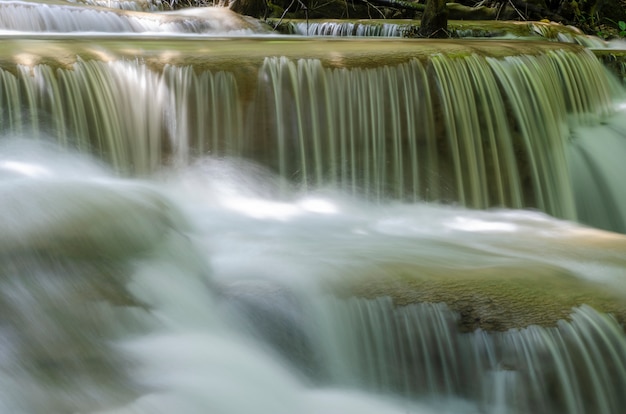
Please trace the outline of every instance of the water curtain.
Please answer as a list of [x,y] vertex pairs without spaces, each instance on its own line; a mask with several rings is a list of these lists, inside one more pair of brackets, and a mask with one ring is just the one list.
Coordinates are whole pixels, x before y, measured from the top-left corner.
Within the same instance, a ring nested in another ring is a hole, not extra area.
[[491,58],[475,53],[454,57],[441,53],[392,65],[360,68],[333,68],[316,59],[265,58],[258,66],[256,80],[247,73],[199,70],[191,66],[165,65],[156,71],[143,61],[122,59],[108,62],[80,59],[67,68],[43,64],[28,66],[21,64],[2,72],[3,93],[3,123],[11,133],[46,130],[62,143],[72,143],[100,155],[121,172],[147,174],[165,163],[186,163],[203,154],[232,157],[246,157],[267,166],[306,191],[329,186],[377,200],[389,199],[446,201],[477,208],[504,206],[515,208],[536,207],[557,217],[576,219],[566,151],[573,127],[600,123],[612,113],[611,84],[594,56],[583,50],[549,50],[541,54]]

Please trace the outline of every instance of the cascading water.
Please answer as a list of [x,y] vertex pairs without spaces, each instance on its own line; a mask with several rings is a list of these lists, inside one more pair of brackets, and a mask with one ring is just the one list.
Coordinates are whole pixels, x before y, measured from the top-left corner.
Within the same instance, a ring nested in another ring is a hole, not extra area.
[[60,3],[52,1],[11,1],[0,2],[0,31],[37,32],[65,33],[69,32],[114,33],[157,33],[223,35],[249,35],[267,30],[262,24],[234,13],[224,8],[207,8],[176,12],[150,13],[138,11],[127,11],[102,7],[90,7],[80,6],[70,3]]
[[[198,73],[192,66],[162,63],[162,47],[155,42],[143,41],[157,50],[157,55],[103,62],[73,58],[53,64],[26,65],[18,59],[15,73],[1,71],[5,93],[2,99],[4,124],[15,134],[34,127],[33,135],[45,127],[62,142],[74,142],[107,158],[117,170],[144,174],[155,170],[167,158],[174,164],[187,163],[196,153],[249,158],[268,166],[305,190],[331,186],[378,201],[390,197],[409,200],[452,201],[475,208],[506,206],[515,208],[536,207],[560,218],[577,218],[566,153],[568,138],[582,126],[608,120],[614,109],[609,78],[594,74],[604,70],[593,56],[579,50],[548,50],[543,54],[497,59],[478,56],[492,51],[477,43],[475,54],[452,59],[443,54],[431,56],[425,63],[418,59],[401,60],[397,65],[368,68],[336,69],[324,67],[324,60],[280,57],[240,56],[251,61],[233,71],[209,70]],[[221,55],[176,41],[174,45],[199,55],[195,62],[210,65]],[[15,42],[14,47],[27,57],[40,52],[41,44]],[[299,44],[283,42],[275,50],[269,41],[263,53],[288,53]],[[106,54],[138,53],[133,46],[110,44]],[[255,41],[241,40],[240,47],[255,47]],[[68,54],[64,41],[57,42],[62,56]],[[335,48],[350,47],[351,43],[341,42]],[[536,74],[528,72],[528,66],[539,68]],[[86,55],[94,53],[84,44]],[[345,65],[354,65],[346,55]],[[373,51],[376,46],[363,43]],[[624,129],[616,124],[620,135]]]
[[[509,38],[514,37],[531,39],[538,36],[542,39],[568,43],[574,43],[596,48],[605,47],[606,42],[596,37],[584,35],[580,30],[567,26],[555,23],[535,22],[480,21],[462,20],[458,21],[450,20],[448,25],[448,29],[453,37],[468,38]],[[270,23],[276,26],[281,32],[293,35],[310,36],[373,37],[416,37],[419,27],[419,21],[398,19],[334,20],[320,20],[274,19]]]
[[[79,38],[68,32],[52,38],[31,33],[46,27],[9,27],[0,54],[0,414],[251,413],[342,413],[619,414],[626,405],[626,336],[622,327],[626,317],[626,238],[552,217],[576,219],[621,232],[624,218],[621,156],[626,153],[621,90],[586,49],[572,45],[476,42],[324,41],[270,37],[215,39],[177,34],[153,39],[127,33]],[[8,2],[0,7],[42,17],[75,27],[59,2]],[[73,5],[70,13],[107,13],[105,9]],[[113,15],[133,20],[138,16],[117,10]]]
[[75,3],[96,6],[125,10],[144,11],[161,11],[164,7],[164,2],[160,0],[65,0],[71,3]]

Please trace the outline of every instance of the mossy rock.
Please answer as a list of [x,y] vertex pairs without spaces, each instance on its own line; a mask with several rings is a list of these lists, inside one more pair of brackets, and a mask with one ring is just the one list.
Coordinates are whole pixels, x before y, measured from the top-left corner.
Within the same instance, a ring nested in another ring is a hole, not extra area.
[[[533,254],[549,258],[546,262],[535,260],[503,261],[500,265],[495,258],[493,266],[458,266],[442,264],[437,266],[408,263],[380,262],[374,267],[360,270],[358,276],[344,280],[338,290],[340,297],[359,297],[364,298],[391,297],[396,306],[404,306],[416,303],[444,303],[460,315],[459,326],[461,331],[468,332],[479,328],[486,331],[504,331],[532,326],[555,327],[559,320],[567,320],[574,307],[588,305],[600,312],[612,314],[623,327],[626,322],[626,279],[601,280],[596,271],[604,263],[618,274],[626,269],[626,236],[591,230],[573,236],[526,248]],[[584,273],[575,273],[567,267],[556,264],[576,260],[584,265],[595,262],[600,265],[595,270],[590,267],[585,275],[591,277],[598,277],[598,281],[581,277]]]
[[602,312],[614,314],[622,323],[626,320],[626,303],[620,298],[588,282],[582,281],[560,269],[551,267],[467,269],[460,274],[440,275],[434,278],[432,274],[424,274],[422,270],[405,266],[393,269],[395,276],[384,280],[373,279],[353,289],[352,293],[357,296],[371,298],[382,296],[390,296],[398,307],[420,302],[444,303],[461,315],[460,326],[463,331],[472,331],[478,328],[488,331],[504,331],[514,328],[522,328],[532,325],[555,326],[558,320],[567,318],[571,312],[572,308],[586,304]]
[[615,75],[624,82],[626,82],[626,50],[604,49],[597,49],[592,51],[606,67]]

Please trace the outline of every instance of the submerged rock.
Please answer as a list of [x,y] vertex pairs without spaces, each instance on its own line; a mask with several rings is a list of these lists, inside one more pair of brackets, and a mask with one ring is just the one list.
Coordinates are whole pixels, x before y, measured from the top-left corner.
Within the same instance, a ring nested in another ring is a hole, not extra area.
[[384,296],[390,296],[398,307],[414,303],[446,303],[449,307],[460,315],[459,328],[464,332],[469,332],[479,329],[492,332],[537,325],[546,327],[555,326],[559,320],[567,319],[573,308],[585,304],[589,305],[600,311],[615,315],[622,324],[626,321],[626,303],[623,298],[613,294],[604,288],[585,281],[581,281],[566,271],[548,266],[534,266],[515,268],[468,269],[462,272],[442,272],[435,278],[432,273],[401,266],[393,271],[397,275],[389,280],[372,280],[355,288],[354,295],[369,298]]
[[20,180],[0,181],[0,208],[3,212],[0,222],[0,252],[5,254],[23,251],[35,251],[79,258],[118,259],[135,255],[153,248],[166,237],[167,233],[182,223],[175,210],[163,197],[145,187],[129,185],[113,186],[105,182],[38,180],[27,182]]
[[[444,303],[460,316],[458,324],[462,332],[469,332],[479,329],[491,332],[525,328],[532,325],[554,328],[560,320],[567,320],[573,308],[588,305],[600,312],[612,314],[622,326],[626,323],[626,282],[623,278],[623,270],[626,266],[626,237],[617,234],[582,228],[576,231],[574,227],[569,235],[550,235],[548,231],[528,246],[529,252],[518,251],[520,258],[511,260],[506,255],[502,256],[502,264],[498,264],[498,255],[494,255],[494,263],[485,266],[473,264],[463,265],[455,264],[435,266],[417,263],[381,263],[374,268],[363,269],[363,274],[340,283],[341,296],[367,298],[390,297],[396,306],[405,306],[417,303]],[[542,252],[537,257],[537,248]],[[615,275],[606,279],[606,274]]]

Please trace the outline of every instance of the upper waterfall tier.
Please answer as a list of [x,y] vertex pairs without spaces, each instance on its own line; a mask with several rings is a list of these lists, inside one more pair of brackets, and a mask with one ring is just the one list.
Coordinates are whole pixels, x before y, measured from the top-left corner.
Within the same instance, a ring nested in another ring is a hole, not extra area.
[[0,104],[4,134],[51,135],[54,139],[95,152],[123,173],[142,174],[154,171],[164,164],[181,165],[207,155],[247,158],[265,166],[307,191],[328,186],[372,199],[435,200],[482,208],[497,206],[540,209],[558,217],[577,219],[574,193],[578,184],[570,178],[568,147],[582,125],[598,126],[593,135],[624,134],[624,127],[609,118],[616,109],[612,95],[621,91],[590,51],[574,45],[530,42],[432,41],[259,38],[208,40],[204,38],[167,39],[99,38],[96,46],[92,40],[33,39],[6,38],[3,42]]
[[[576,28],[555,23],[531,21],[465,20],[448,20],[448,29],[452,38],[531,38],[579,44],[589,47],[603,47],[605,42],[596,37],[586,35]],[[312,36],[369,37],[403,37],[408,38],[417,37],[420,21],[413,19],[311,19],[307,20],[299,19],[270,19],[269,23],[282,33],[293,35]]]
[[160,0],[65,0],[68,2],[81,4],[126,10],[145,11],[157,11],[162,10],[164,1]]
[[134,33],[206,34],[244,34],[267,33],[270,29],[258,21],[237,14],[226,8],[215,7],[195,8],[174,12],[154,12],[132,11],[94,6],[78,5],[49,1],[34,1],[0,1],[0,31],[69,33],[69,32]]

